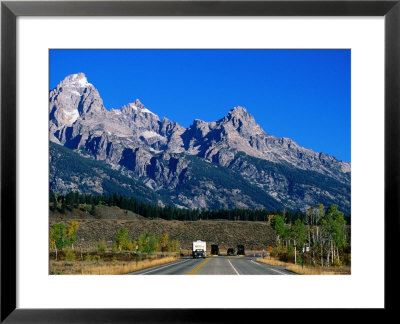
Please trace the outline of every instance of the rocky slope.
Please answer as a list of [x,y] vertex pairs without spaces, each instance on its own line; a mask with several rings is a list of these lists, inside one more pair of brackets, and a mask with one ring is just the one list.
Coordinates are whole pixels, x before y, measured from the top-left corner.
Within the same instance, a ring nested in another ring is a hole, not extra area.
[[203,220],[201,221],[170,221],[159,219],[148,219],[128,211],[124,211],[116,207],[98,206],[96,209],[96,216],[94,217],[77,209],[72,212],[67,211],[66,214],[62,214],[50,211],[50,226],[56,223],[63,222],[68,225],[71,220],[75,220],[79,222],[79,228],[77,232],[77,241],[76,246],[87,249],[94,248],[99,241],[103,240],[108,241],[108,248],[112,247],[111,241],[115,240],[116,233],[123,227],[127,228],[129,232],[128,237],[133,240],[137,240],[140,234],[150,231],[159,236],[167,232],[170,240],[179,240],[182,249],[191,249],[192,242],[198,239],[205,240],[209,250],[212,244],[218,244],[223,254],[230,247],[235,247],[240,244],[244,245],[247,250],[257,249],[260,250],[276,245],[276,232],[265,222]]
[[[222,119],[209,123],[196,119],[188,129],[165,118],[161,119],[137,100],[118,109],[106,110],[99,93],[83,73],[67,76],[50,94],[50,118],[49,129],[51,141],[75,151],[84,157],[104,162],[112,169],[135,181],[139,181],[159,195],[163,201],[170,200],[176,205],[186,208],[277,208],[304,209],[317,203],[337,203],[343,211],[350,212],[350,164],[323,153],[319,153],[301,147],[289,138],[278,138],[266,133],[244,107],[235,107]],[[56,167],[51,169],[50,186],[55,191],[67,191],[69,186],[57,186],[61,178]],[[85,191],[77,181],[75,176],[76,190]],[[50,164],[58,161],[53,157]]]

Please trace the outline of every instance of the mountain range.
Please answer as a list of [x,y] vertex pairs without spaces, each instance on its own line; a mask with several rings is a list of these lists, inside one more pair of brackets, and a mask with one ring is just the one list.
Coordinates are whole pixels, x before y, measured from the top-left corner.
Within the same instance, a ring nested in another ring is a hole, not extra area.
[[97,89],[89,82],[83,73],[68,75],[49,94],[50,182],[50,190],[62,193],[74,190],[84,193],[101,194],[117,192],[128,196],[133,195],[160,205],[170,204],[183,208],[215,209],[219,208],[286,209],[303,211],[319,203],[326,205],[336,203],[343,212],[350,213],[350,193],[351,165],[325,153],[318,153],[300,146],[290,138],[279,138],[265,132],[246,108],[238,106],[228,111],[226,116],[210,123],[196,118],[188,129],[166,118],[161,119],[142,104],[138,99],[118,109],[107,110]]

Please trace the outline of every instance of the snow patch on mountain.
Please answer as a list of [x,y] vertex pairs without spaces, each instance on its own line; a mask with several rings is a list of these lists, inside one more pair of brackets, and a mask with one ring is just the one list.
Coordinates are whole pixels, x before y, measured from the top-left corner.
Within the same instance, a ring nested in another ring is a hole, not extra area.
[[164,137],[159,134],[153,131],[145,131],[140,134],[140,135],[147,139],[148,138],[161,137],[159,138]]
[[69,122],[69,124],[73,124],[78,118],[79,117],[79,113],[77,109],[76,110],[70,111],[64,111],[64,113],[66,116]]

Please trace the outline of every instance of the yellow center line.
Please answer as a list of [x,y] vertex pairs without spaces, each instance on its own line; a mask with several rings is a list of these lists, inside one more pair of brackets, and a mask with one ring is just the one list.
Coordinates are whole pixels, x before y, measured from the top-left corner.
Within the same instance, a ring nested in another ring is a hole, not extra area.
[[211,259],[208,258],[206,259],[196,267],[194,269],[187,273],[187,275],[193,275],[203,266]]

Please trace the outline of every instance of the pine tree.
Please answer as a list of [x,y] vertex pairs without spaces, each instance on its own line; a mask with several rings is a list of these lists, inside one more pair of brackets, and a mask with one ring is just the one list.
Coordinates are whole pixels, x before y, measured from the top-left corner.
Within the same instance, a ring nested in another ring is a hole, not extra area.
[[95,208],[95,204],[96,203],[92,202],[90,212],[89,213],[93,216],[95,216],[96,213]]
[[63,214],[65,214],[66,206],[65,199],[63,196],[61,199],[61,208],[60,212]]

